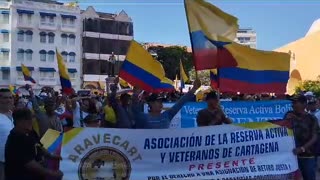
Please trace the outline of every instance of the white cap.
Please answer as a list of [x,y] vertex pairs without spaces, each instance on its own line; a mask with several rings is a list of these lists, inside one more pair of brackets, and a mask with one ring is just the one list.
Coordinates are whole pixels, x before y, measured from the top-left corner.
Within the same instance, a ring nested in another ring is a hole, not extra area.
[[304,96],[314,96],[313,92],[309,91],[305,93]]

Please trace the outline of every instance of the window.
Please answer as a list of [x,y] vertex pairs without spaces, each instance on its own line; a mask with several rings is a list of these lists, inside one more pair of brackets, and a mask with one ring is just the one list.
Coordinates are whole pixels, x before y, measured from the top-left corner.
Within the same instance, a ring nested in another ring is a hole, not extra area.
[[67,59],[68,55],[67,57],[68,53],[64,51],[63,51],[61,54],[64,60],[64,62],[67,62]]
[[46,76],[46,72],[40,71],[40,77],[42,77],[42,78]]
[[40,35],[40,43],[46,43],[46,33],[45,32],[41,32]]
[[70,52],[69,55],[69,62],[74,63],[75,61],[75,55],[77,55],[73,52]]
[[55,52],[53,51],[48,51],[48,60],[49,62],[53,62],[54,60],[54,56]]
[[54,42],[54,36],[49,36],[49,41],[47,41],[51,44],[55,43]]
[[54,23],[54,17],[50,16],[49,19],[50,25],[53,25]]
[[45,16],[41,16],[41,24],[45,23],[46,21],[46,17]]
[[75,25],[75,19],[71,18],[70,21],[70,25],[73,26]]
[[30,14],[27,15],[28,24],[32,24],[32,15]]
[[42,50],[38,53],[40,53],[40,61],[45,62],[46,60],[46,51],[44,50]]
[[28,61],[32,61],[32,59],[33,51],[30,49],[29,49],[25,51],[26,55],[26,60]]
[[26,32],[26,42],[32,42],[32,40],[33,32],[29,30]]
[[3,54],[3,60],[8,60],[9,58],[9,52],[3,52],[2,56]]
[[52,78],[54,78],[54,72],[47,72],[47,77]]
[[74,34],[70,34],[69,37],[69,45],[75,45],[75,38],[76,38]]
[[75,79],[76,77],[76,73],[69,73],[69,77],[72,79]]
[[9,42],[9,33],[4,33],[2,34],[3,36],[3,42]]
[[69,41],[69,45],[75,45],[75,38],[70,38]]
[[18,22],[21,23],[23,22],[23,14],[19,14],[18,18]]
[[20,30],[18,33],[18,37],[17,35],[18,41],[24,41],[24,31]]
[[62,40],[62,44],[65,45],[67,45],[67,40],[68,36],[66,34],[62,34],[61,36]]
[[17,74],[18,78],[23,78],[23,74],[22,71],[17,71]]
[[52,44],[54,43],[54,40],[55,34],[51,32],[48,34],[49,39],[48,40],[49,43]]
[[62,24],[63,26],[67,24],[67,19],[66,18],[62,18]]
[[24,50],[22,49],[18,49],[17,56],[17,61],[24,61]]
[[5,24],[9,24],[9,14],[3,14],[3,23]]
[[9,80],[10,78],[10,71],[2,71],[2,80]]
[[51,78],[54,78],[54,72],[46,72],[40,71],[40,77],[45,78],[49,78],[47,77]]

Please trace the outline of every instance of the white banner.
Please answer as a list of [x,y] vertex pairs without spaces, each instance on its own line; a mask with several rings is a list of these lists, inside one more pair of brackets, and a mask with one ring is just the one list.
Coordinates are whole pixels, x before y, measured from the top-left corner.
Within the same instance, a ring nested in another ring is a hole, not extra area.
[[292,152],[294,148],[294,141],[291,130],[268,122],[261,123],[252,123],[233,125],[225,125],[200,128],[153,130],[136,130],[92,128],[76,128],[64,134],[63,139],[62,154],[63,160],[60,164],[60,169],[64,171],[64,180],[73,180],[77,179],[84,180],[100,179],[109,180],[113,179],[126,180],[152,180],[185,179],[201,180],[208,179],[227,179],[231,178],[246,179],[267,179],[282,180],[291,179],[294,171],[295,173],[298,169],[296,158]]

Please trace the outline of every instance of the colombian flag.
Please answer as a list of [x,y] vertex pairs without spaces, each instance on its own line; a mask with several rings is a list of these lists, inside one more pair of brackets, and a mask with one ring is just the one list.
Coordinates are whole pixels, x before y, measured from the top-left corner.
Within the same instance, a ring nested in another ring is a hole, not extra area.
[[36,83],[34,79],[32,77],[29,68],[28,70],[28,66],[27,68],[24,64],[21,64],[21,67],[24,78],[25,81],[29,81],[35,84]]
[[181,85],[180,88],[184,88],[185,86],[185,82],[189,81],[188,80],[188,77],[185,72],[183,66],[181,59],[180,62],[180,81]]
[[222,11],[216,7],[202,0],[185,0],[185,4],[191,37],[191,41],[195,60],[195,66],[196,70],[213,69],[219,68],[219,88],[222,92],[227,91],[235,92],[256,93],[268,92],[279,93],[286,93],[286,85],[289,78],[290,60],[290,55],[286,53],[256,50],[246,46],[233,42],[236,37],[238,26],[236,18]]
[[213,69],[211,70],[210,71],[210,83],[212,88],[217,90],[219,87],[219,82],[218,71],[217,69]]
[[62,90],[62,92],[68,95],[72,94],[73,92],[72,86],[71,83],[66,66],[65,67],[64,61],[62,56],[58,51],[56,48],[56,54],[58,63],[58,67],[59,71],[60,79]]
[[14,95],[18,94],[18,90],[16,89],[17,88],[11,85],[9,85],[9,89],[12,94]]
[[[60,155],[61,153],[62,142],[63,134],[57,131],[50,129],[47,130],[47,131],[40,140],[44,148],[48,150],[49,152],[54,154],[56,155]],[[54,170],[58,170],[59,168],[59,161],[53,160],[49,159],[51,160],[48,160],[48,168]],[[46,178],[49,179],[53,179],[50,177]]]
[[174,91],[173,82],[165,77],[165,72],[160,62],[154,60],[152,56],[138,43],[136,41],[132,40],[130,47],[127,54],[126,59],[123,63],[119,73],[119,76],[130,84],[134,86],[138,86],[145,91],[153,93],[157,93],[167,91]]

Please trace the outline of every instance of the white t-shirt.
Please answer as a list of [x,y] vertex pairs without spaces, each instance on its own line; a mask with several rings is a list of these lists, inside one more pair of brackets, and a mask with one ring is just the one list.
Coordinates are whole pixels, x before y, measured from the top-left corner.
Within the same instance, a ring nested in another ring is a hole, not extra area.
[[12,121],[7,115],[0,113],[0,146],[0,162],[5,162],[5,146],[8,136],[9,135],[11,130],[12,130],[14,126]]
[[[81,121],[80,123],[81,118],[80,111],[80,105],[77,101],[76,103],[76,107],[73,112],[73,127],[78,128],[76,127],[81,127]],[[89,114],[87,113],[82,111],[83,119]]]

